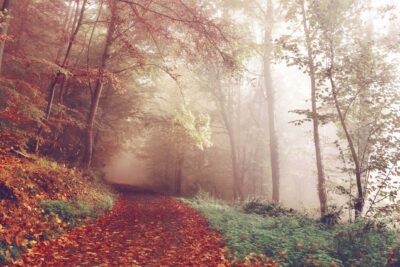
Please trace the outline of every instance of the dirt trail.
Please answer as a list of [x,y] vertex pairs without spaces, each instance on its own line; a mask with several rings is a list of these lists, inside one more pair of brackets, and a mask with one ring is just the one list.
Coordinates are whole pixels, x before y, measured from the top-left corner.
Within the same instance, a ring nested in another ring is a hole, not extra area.
[[34,247],[30,254],[24,256],[24,262],[29,266],[215,266],[226,263],[223,253],[223,247],[220,234],[209,229],[206,220],[193,209],[174,199],[165,196],[145,194],[139,195],[130,194],[123,197],[116,203],[113,212],[91,224],[79,227],[53,240],[43,242]]

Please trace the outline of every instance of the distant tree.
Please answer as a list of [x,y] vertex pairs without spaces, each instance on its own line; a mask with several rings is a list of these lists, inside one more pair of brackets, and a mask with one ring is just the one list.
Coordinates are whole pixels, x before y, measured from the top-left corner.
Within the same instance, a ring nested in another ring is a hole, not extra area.
[[280,201],[280,184],[279,161],[279,157],[278,140],[276,132],[275,119],[275,92],[273,86],[271,70],[271,59],[273,54],[272,31],[274,23],[274,8],[272,0],[268,0],[267,3],[266,17],[265,22],[266,23],[264,33],[264,43],[265,49],[263,57],[263,71],[266,94],[267,99],[268,115],[269,144],[271,166],[272,180],[272,200],[277,203]]
[[182,106],[175,111],[173,116],[162,121],[158,121],[157,126],[152,129],[152,138],[149,138],[143,153],[150,163],[151,172],[153,175],[152,179],[163,180],[159,182],[163,185],[167,184],[171,189],[171,193],[178,195],[183,194],[182,187],[186,175],[185,171],[189,171],[189,165],[197,157],[196,152],[202,152],[212,145],[211,141],[210,120],[208,116],[204,114],[195,115],[185,107]]
[[[256,41],[253,35],[256,30],[247,24],[246,28],[247,40],[238,49],[251,51],[251,55],[249,55],[242,60],[242,64],[246,65],[246,60],[254,56],[259,57],[261,54],[262,60],[262,68],[260,72],[261,81],[263,85],[259,86],[260,90],[256,89],[251,103],[252,109],[250,114],[251,119],[251,123],[242,121],[245,125],[261,133],[257,138],[256,144],[257,148],[250,154],[252,140],[248,140],[241,142],[239,150],[240,172],[242,174],[244,170],[255,171],[253,179],[257,176],[256,172],[260,170],[257,165],[269,170],[265,174],[272,182],[272,201],[276,202],[280,202],[280,181],[278,136],[276,132],[276,93],[273,85],[272,68],[274,57],[273,29],[276,22],[275,16],[274,1],[270,0],[266,1],[252,0],[253,1],[231,0],[225,2],[231,10],[237,10],[243,13],[246,17],[247,22],[255,23],[260,26],[263,31],[264,39],[260,42]],[[266,156],[269,161],[269,166],[265,166],[263,161]],[[268,148],[264,149],[258,147],[265,142]],[[242,69],[243,76],[248,76],[247,69]],[[253,135],[250,130],[242,131],[241,136],[245,132],[249,135]],[[247,104],[245,102],[242,107],[247,108]],[[268,151],[268,155],[263,155],[264,151]],[[255,187],[255,181],[252,181],[253,187]],[[264,126],[266,121],[268,125]]]
[[222,119],[222,124],[226,130],[227,135],[229,139],[229,144],[231,163],[233,182],[233,199],[244,199],[243,186],[243,181],[240,168],[240,123],[241,119],[240,114],[240,92],[237,87],[234,89],[226,85],[227,82],[222,71],[218,70],[216,66],[212,68],[210,68],[209,76],[211,81],[211,85],[213,88],[212,92],[214,97],[214,101],[217,103],[219,112]]
[[[287,14],[286,19],[296,23],[302,27],[302,34],[301,38],[296,37],[292,38],[285,36],[281,38],[280,43],[285,51],[290,51],[291,55],[286,57],[287,63],[298,65],[300,68],[305,69],[308,74],[310,80],[311,94],[310,98],[311,102],[311,111],[297,111],[298,113],[307,115],[307,120],[312,120],[313,130],[313,135],[317,173],[318,185],[318,193],[320,205],[320,213],[322,217],[328,212],[327,194],[325,173],[323,165],[319,128],[321,116],[318,113],[318,101],[317,96],[319,91],[317,77],[317,71],[315,59],[316,55],[315,43],[317,42],[317,37],[313,33],[314,29],[310,28],[312,24],[312,15],[309,5],[309,1],[302,0],[297,2],[283,1],[286,6]],[[304,56],[301,52],[303,47],[306,52]],[[305,120],[299,120],[300,124]]]
[[7,34],[9,26],[10,17],[11,11],[11,6],[12,0],[4,0],[0,11],[1,16],[0,21],[0,72],[1,74],[4,51],[5,43],[8,38]]

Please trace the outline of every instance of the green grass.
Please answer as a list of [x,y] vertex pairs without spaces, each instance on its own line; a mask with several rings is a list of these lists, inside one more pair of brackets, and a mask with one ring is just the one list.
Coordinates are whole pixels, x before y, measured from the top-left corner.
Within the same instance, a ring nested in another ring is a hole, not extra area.
[[71,200],[67,201],[59,200],[46,200],[41,203],[46,214],[51,215],[56,215],[64,221],[73,224],[77,222],[82,219],[89,218],[93,218],[97,217],[102,214],[103,211],[107,210],[111,210],[113,205],[113,199],[108,196],[97,202],[92,202]]
[[199,210],[208,220],[211,226],[222,233],[228,246],[231,256],[241,259],[252,253],[263,254],[278,261],[281,266],[361,266],[370,267],[386,266],[389,253],[400,244],[399,236],[385,227],[377,228],[373,223],[362,221],[349,225],[326,226],[307,216],[297,212],[280,212],[276,214],[276,209],[273,210],[274,216],[251,214],[247,208],[246,212],[241,206],[233,206],[205,197],[197,197],[193,199],[183,199],[184,202]]

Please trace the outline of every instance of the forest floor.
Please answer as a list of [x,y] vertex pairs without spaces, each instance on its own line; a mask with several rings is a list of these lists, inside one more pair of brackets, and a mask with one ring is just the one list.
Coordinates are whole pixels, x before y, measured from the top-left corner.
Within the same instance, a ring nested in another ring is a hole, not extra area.
[[150,194],[124,194],[115,204],[113,210],[102,218],[98,219],[92,223],[81,226],[61,235],[55,239],[44,241],[39,243],[23,255],[23,261],[30,266],[153,266],[230,266],[224,255],[224,245],[221,235],[216,231],[209,229],[206,219],[192,208],[175,199],[165,196]]

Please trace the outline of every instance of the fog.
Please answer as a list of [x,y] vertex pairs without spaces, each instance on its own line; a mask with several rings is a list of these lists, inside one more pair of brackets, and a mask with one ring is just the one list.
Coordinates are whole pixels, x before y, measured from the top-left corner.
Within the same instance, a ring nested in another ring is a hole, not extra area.
[[[171,194],[193,195],[204,190],[215,197],[231,200],[235,197],[235,173],[233,169],[237,168],[243,199],[255,197],[271,201],[272,195],[270,141],[268,130],[267,102],[262,52],[256,49],[247,54],[239,73],[231,74],[209,62],[194,63],[178,62],[174,69],[177,79],[162,73],[147,83],[156,89],[146,99],[146,114],[151,118],[140,133],[136,133],[126,140],[126,149],[121,150],[107,165],[105,169],[107,179],[115,183],[124,183],[141,187],[152,188],[161,192]],[[300,48],[299,53],[305,53],[303,30],[299,21],[285,21],[285,6],[275,1],[275,14],[272,39],[275,51],[271,51],[271,78],[275,104],[274,114],[279,156],[280,194],[279,202],[285,206],[317,213],[320,207],[318,191],[318,178],[312,120],[303,115],[292,111],[301,110],[311,111],[311,87],[309,67],[284,60],[285,52],[278,40],[289,33]],[[317,105],[319,113],[332,116],[319,122],[320,143],[329,205],[343,207],[349,204],[349,197],[338,192],[338,187],[349,189],[355,199],[354,163],[330,93],[328,79],[318,77]],[[388,65],[398,61],[399,22],[392,8],[399,8],[399,1],[358,1],[368,7],[363,11],[356,9],[348,11],[342,19],[352,20],[351,12],[360,12],[358,24],[364,32],[357,36],[352,32],[354,38],[364,39],[368,30],[373,32],[370,43],[377,51],[386,53]],[[235,26],[245,31],[244,38],[246,45],[251,41],[253,46],[265,46],[264,34],[266,22],[256,16],[250,15],[254,7],[243,4],[243,8],[231,7],[221,13]],[[371,197],[378,191],[379,185],[368,182],[387,173],[396,162],[392,157],[385,170],[379,167],[369,170],[362,179],[366,190]],[[364,99],[355,101],[351,127],[352,135],[358,133],[356,119],[367,120],[353,115],[371,102],[366,102],[367,92]],[[388,149],[394,153],[399,147],[398,141],[390,149],[378,142],[369,146],[369,160],[381,156],[380,149]],[[315,61],[320,75],[329,63],[322,51],[315,51]],[[390,85],[397,88],[393,108],[399,110],[399,96],[398,79],[394,78],[377,91],[384,92]],[[393,126],[380,135],[398,139],[398,125]],[[345,96],[342,89],[341,101],[353,101],[351,95]],[[349,49],[356,49],[350,39],[341,42],[349,45]],[[374,114],[375,106],[366,109],[367,114]],[[340,32],[333,32],[341,38],[351,38]],[[301,125],[295,125],[294,121],[306,119]],[[267,2],[259,1],[260,6],[267,7]],[[391,177],[396,181],[399,177],[392,173]],[[344,51],[341,63],[346,64]],[[358,154],[363,147],[358,143]],[[315,40],[315,46],[324,47]],[[323,37],[320,29],[314,30]],[[340,25],[345,32],[347,25]],[[204,116],[208,118],[209,122],[204,122]],[[356,141],[363,142],[363,136]],[[387,204],[392,202],[383,200]]]

